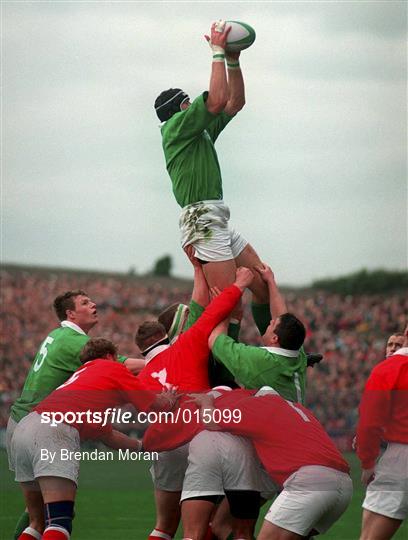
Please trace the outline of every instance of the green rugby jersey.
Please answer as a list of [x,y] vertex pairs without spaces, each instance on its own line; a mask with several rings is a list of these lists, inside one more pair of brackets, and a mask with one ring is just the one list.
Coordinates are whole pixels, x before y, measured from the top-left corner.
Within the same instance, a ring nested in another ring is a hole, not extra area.
[[221,172],[214,144],[219,134],[233,117],[223,112],[215,115],[208,111],[205,104],[209,92],[205,92],[196,98],[188,108],[173,115],[161,128],[162,142],[166,163],[166,167],[171,179],[174,193],[177,203],[182,207],[203,200],[222,200],[223,196]]
[[[10,415],[17,423],[25,416],[40,402],[54,390],[63,383],[82,365],[79,358],[81,352],[90,337],[77,327],[64,320],[64,325],[50,332],[43,342],[35,357],[26,379],[20,397],[16,400],[11,408]],[[121,357],[119,361],[123,362],[127,358]]]
[[284,349],[272,347],[261,347],[251,346],[236,342],[227,335],[221,334],[215,341],[212,351],[215,358],[220,362],[225,365],[239,383],[248,389],[258,389],[264,386],[271,386],[285,399],[296,402],[304,403],[305,395],[307,359],[303,347],[298,351],[289,351]]

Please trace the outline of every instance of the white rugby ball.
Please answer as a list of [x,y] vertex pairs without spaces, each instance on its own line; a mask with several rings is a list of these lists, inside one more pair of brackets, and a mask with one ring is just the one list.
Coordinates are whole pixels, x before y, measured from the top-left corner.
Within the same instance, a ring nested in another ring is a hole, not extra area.
[[228,35],[227,41],[227,45],[226,50],[234,52],[241,51],[249,47],[254,43],[256,36],[255,30],[251,26],[246,23],[238,21],[226,21],[226,27],[231,26],[231,29]]

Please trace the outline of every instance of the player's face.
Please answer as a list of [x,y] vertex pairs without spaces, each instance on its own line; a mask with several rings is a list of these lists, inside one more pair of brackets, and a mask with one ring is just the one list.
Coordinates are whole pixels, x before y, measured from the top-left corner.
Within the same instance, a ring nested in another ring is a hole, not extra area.
[[187,97],[180,105],[180,110],[184,110],[188,108],[191,104],[190,99]]
[[404,340],[404,336],[401,336],[391,335],[388,340],[386,347],[386,357],[387,357],[393,354],[399,349],[403,346]]
[[278,346],[278,343],[279,339],[276,333],[275,334],[275,330],[280,321],[279,317],[275,319],[272,319],[266,331],[262,337],[262,339],[265,345],[270,346]]
[[80,295],[74,298],[75,309],[68,311],[69,316],[69,320],[70,320],[82,328],[87,333],[98,321],[98,316],[97,312],[96,305],[89,297]]

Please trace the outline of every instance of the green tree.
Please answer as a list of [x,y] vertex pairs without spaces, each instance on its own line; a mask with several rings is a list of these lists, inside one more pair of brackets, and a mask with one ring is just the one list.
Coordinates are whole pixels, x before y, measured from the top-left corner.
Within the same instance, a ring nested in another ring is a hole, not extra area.
[[172,257],[169,255],[165,255],[157,260],[155,263],[153,270],[153,275],[158,276],[164,276],[169,277],[171,274],[172,265],[173,265],[172,261]]
[[329,278],[316,281],[312,284],[312,288],[325,290],[343,295],[351,294],[381,294],[408,290],[408,272],[404,271],[396,271],[379,269],[370,271],[364,269],[352,274],[335,278]]

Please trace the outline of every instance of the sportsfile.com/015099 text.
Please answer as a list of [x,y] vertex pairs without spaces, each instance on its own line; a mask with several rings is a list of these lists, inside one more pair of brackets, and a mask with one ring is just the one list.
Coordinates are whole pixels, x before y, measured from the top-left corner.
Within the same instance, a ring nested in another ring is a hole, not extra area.
[[141,411],[134,414],[132,412],[118,408],[108,408],[103,411],[92,411],[90,410],[78,412],[71,411],[61,412],[41,412],[41,422],[45,424],[49,424],[54,427],[62,423],[69,424],[82,424],[87,423],[100,425],[102,427],[112,423],[122,423],[126,424],[133,423],[143,424],[148,423],[190,423],[217,424],[224,422],[237,424],[241,422],[241,413],[240,409],[219,409],[205,408],[200,410],[178,409],[175,411],[153,411],[145,412]]

